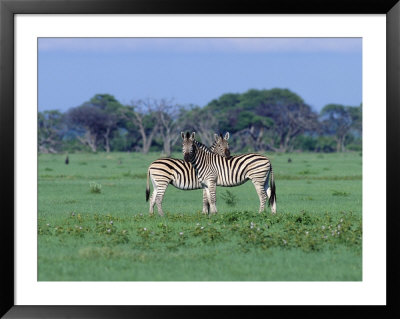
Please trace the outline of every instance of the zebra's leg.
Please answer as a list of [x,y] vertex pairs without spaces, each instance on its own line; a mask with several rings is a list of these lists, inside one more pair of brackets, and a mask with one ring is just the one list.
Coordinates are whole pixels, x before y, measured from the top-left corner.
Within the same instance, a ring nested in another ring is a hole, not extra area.
[[155,190],[154,189],[152,194],[151,194],[149,206],[149,214],[152,215],[153,215],[154,211],[155,198],[156,194]]
[[164,214],[162,208],[162,204],[164,193],[165,195],[166,188],[161,188],[163,189],[160,189],[155,200],[156,204],[157,204],[158,212],[160,216],[164,216]]
[[265,190],[264,185],[253,181],[253,186],[254,184],[257,193],[259,197],[260,205],[259,209],[259,213],[263,212],[265,209],[265,205],[267,197],[267,194]]
[[202,212],[203,214],[207,214],[209,213],[209,209],[210,207],[208,198],[206,189],[204,187],[203,190],[203,208]]
[[156,183],[155,183],[152,178],[153,190],[153,191],[150,197],[149,208],[149,214],[152,215],[153,215],[154,211],[155,199],[156,199],[157,193],[158,188]]
[[268,200],[271,196],[271,188],[269,186],[269,181],[270,171],[268,171],[268,172],[264,186],[264,188],[266,191],[266,193],[268,197]]
[[[268,198],[269,201],[272,195],[271,187],[268,187],[268,181],[264,187],[265,191],[266,189],[266,194]],[[276,204],[275,200],[271,202],[274,204],[272,204],[271,209],[271,213],[274,214],[276,213]]]
[[217,213],[216,202],[216,183],[214,182],[209,182],[206,189],[207,189],[207,194],[210,206],[210,214],[215,214]]
[[150,205],[151,206],[150,213],[153,214],[153,208],[156,203],[158,211],[158,212],[160,216],[164,215],[162,208],[162,202],[164,194],[165,194],[166,188],[169,184],[161,183],[156,184],[156,182],[152,180],[153,184],[153,194]]
[[[271,206],[271,212],[272,214],[276,214],[276,189],[273,172],[272,169],[272,165],[267,175],[266,182],[265,180],[264,188],[266,191],[268,197],[269,203],[270,208]],[[269,188],[269,182],[271,179],[271,185]]]

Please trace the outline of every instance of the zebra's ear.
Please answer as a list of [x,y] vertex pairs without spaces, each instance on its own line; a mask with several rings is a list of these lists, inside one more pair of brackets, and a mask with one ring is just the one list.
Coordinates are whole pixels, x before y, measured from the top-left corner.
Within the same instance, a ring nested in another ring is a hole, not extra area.
[[181,136],[183,140],[185,137],[185,133],[183,132],[181,132]]
[[224,139],[227,140],[228,140],[230,136],[229,132],[226,132]]
[[192,132],[191,136],[190,137],[191,140],[194,140],[195,138],[195,132]]
[[214,132],[214,137],[215,141],[218,141],[219,135],[215,133]]

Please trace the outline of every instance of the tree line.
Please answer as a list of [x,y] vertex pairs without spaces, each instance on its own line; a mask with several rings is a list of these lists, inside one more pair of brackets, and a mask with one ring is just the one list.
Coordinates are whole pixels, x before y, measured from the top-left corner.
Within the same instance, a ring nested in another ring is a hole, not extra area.
[[104,151],[140,152],[145,153],[156,151],[168,156],[174,151],[180,151],[181,147],[179,139],[180,131],[195,131],[205,145],[212,145],[214,133],[229,131],[231,135],[230,146],[233,152],[262,152],[273,151],[278,152],[309,151],[318,152],[361,151],[362,143],[362,103],[358,106],[346,106],[339,104],[327,104],[319,113],[315,111],[298,95],[287,89],[276,88],[268,90],[258,90],[252,89],[244,93],[227,93],[201,107],[194,105],[180,105],[166,99],[149,99],[133,101],[127,105],[122,104],[111,94],[97,94],[88,101],[63,113],[57,110],[38,112],[38,151],[44,153],[87,151],[95,152]]

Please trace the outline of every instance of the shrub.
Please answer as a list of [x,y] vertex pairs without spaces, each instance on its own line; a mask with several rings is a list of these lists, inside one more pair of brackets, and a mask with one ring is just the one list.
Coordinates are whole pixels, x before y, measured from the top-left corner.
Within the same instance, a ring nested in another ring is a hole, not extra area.
[[90,188],[90,192],[93,193],[101,193],[101,188],[102,188],[101,184],[99,184],[95,182],[90,182],[89,184]]
[[237,202],[237,197],[232,193],[228,190],[221,194],[221,196],[222,198],[228,206],[232,207],[236,206]]

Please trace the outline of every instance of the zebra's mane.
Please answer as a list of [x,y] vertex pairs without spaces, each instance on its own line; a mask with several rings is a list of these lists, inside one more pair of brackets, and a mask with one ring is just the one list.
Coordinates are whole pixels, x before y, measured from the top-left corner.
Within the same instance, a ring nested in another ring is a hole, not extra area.
[[[202,150],[206,152],[207,153],[215,155],[220,157],[224,157],[220,155],[212,152],[211,148],[208,147],[200,142],[196,140],[194,140],[193,143],[197,147]],[[217,143],[215,141],[213,145]]]
[[210,151],[213,152],[215,148],[218,143],[219,142],[215,141],[213,143],[209,148]]
[[200,142],[196,140],[193,141],[196,146],[197,147],[203,150],[211,153],[211,149],[205,145]]

